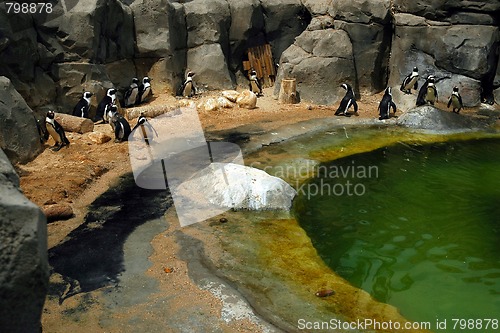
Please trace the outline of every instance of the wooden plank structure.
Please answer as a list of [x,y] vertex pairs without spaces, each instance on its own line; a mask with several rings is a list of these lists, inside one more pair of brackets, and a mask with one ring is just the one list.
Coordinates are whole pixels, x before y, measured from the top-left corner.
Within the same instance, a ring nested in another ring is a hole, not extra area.
[[247,49],[248,61],[243,61],[243,69],[247,71],[253,68],[257,72],[257,76],[261,81],[263,87],[269,87],[273,86],[275,81],[276,75],[276,69],[274,64],[271,49],[271,47],[268,43],[263,45],[254,47]]

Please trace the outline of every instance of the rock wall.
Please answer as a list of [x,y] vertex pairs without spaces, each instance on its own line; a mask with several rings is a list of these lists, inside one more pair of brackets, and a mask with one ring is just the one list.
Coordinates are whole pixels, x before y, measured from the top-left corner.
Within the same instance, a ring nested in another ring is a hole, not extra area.
[[[247,48],[266,42],[271,44],[275,62],[281,62],[277,77],[296,76],[300,95],[303,100],[319,103],[336,103],[343,93],[337,87],[347,80],[360,94],[381,92],[388,84],[397,86],[414,65],[420,68],[422,78],[431,73],[437,74],[441,90],[449,91],[454,84],[460,87],[467,106],[476,105],[482,100],[500,95],[499,42],[500,3],[494,1],[444,0],[430,3],[422,0],[199,0],[182,1],[162,0],[101,0],[78,1],[57,2],[51,14],[16,15],[8,14],[4,3],[0,4],[0,20],[7,23],[0,27],[0,74],[9,78],[31,108],[36,110],[51,107],[60,112],[70,112],[84,88],[95,92],[98,100],[110,85],[124,91],[133,76],[153,76],[153,90],[173,93],[181,82],[187,69],[195,71],[198,85],[201,89],[228,89],[248,86],[242,64]],[[280,91],[278,79],[275,92]],[[317,40],[327,38],[328,43]]]
[[39,208],[28,200],[20,191],[18,177],[6,156],[0,148],[0,287],[0,326],[3,332],[41,332],[40,320],[48,286],[49,271],[47,253],[47,234],[45,217]]
[[42,152],[42,146],[39,133],[37,127],[37,121],[34,114],[20,94],[16,91],[8,78],[0,76],[0,147],[14,164],[18,162],[24,163],[34,159],[38,153]]

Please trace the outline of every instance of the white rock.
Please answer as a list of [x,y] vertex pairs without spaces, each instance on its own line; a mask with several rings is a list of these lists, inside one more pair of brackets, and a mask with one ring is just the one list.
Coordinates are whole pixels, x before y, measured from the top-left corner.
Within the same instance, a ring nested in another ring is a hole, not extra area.
[[217,102],[219,106],[219,107],[226,108],[233,108],[235,104],[226,98],[226,97],[221,96],[217,98]]
[[[272,176],[261,170],[254,168],[232,163],[213,163],[206,168],[198,172],[189,180],[183,183],[175,190],[177,194],[189,198],[189,200],[202,204],[209,203],[217,207],[232,209],[265,210],[289,210],[296,192],[290,185],[280,178]],[[193,199],[193,193],[197,193],[199,197]]]
[[248,109],[252,109],[256,107],[257,99],[257,98],[256,94],[248,90],[243,90],[245,91],[241,92],[236,101],[239,107]]
[[230,101],[234,103],[235,103],[237,99],[240,94],[238,91],[234,90],[224,90],[226,91],[222,91],[222,96],[229,100]]

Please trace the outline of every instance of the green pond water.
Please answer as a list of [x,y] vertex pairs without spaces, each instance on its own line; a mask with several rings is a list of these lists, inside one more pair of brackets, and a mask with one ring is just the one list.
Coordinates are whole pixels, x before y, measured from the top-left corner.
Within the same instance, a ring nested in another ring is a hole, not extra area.
[[[454,327],[453,319],[500,319],[500,140],[485,139],[414,146],[405,144],[397,144],[367,153],[359,154],[322,164],[312,178],[302,185],[294,205],[296,217],[311,239],[320,256],[333,270],[356,286],[366,290],[376,299],[396,306],[405,317],[414,321],[430,321],[435,331],[436,320],[447,320],[447,330],[438,331],[458,332],[460,327]],[[485,329],[486,320],[479,332],[497,331],[491,328]],[[469,328],[461,331],[474,331]]]

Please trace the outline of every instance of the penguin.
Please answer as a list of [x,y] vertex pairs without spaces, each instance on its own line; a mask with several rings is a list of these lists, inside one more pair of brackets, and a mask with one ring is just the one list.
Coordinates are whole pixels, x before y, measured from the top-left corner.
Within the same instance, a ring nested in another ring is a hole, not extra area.
[[195,73],[190,71],[186,74],[186,78],[185,80],[179,89],[177,96],[182,96],[187,98],[191,97],[197,93],[196,88],[193,81],[193,78],[195,74]]
[[455,86],[453,89],[452,95],[450,97],[448,102],[447,107],[453,106],[453,112],[458,114],[463,106],[463,104],[461,96],[459,93],[459,88]]
[[428,80],[427,89],[427,91],[425,97],[425,101],[426,103],[430,103],[432,106],[438,99],[438,94],[437,90],[435,86],[435,81],[433,77]]
[[137,78],[133,78],[128,90],[126,92],[124,96],[124,106],[127,108],[136,104],[138,92],[139,92],[139,81]]
[[354,112],[357,113],[358,109],[358,105],[357,105],[354,92],[349,84],[344,83],[340,86],[346,90],[346,93],[341,102],[339,106],[339,107],[335,113],[336,117],[342,115],[350,117],[350,115],[348,111],[351,105],[354,107]]
[[76,105],[73,110],[73,116],[84,118],[89,118],[89,112],[90,108],[91,98],[94,94],[90,92],[84,92],[82,97]]
[[114,104],[108,104],[107,106],[106,104],[104,115],[103,113],[103,118],[104,122],[109,123],[114,115],[118,113],[118,109],[116,105]]
[[393,103],[391,87],[387,87],[385,91],[384,95],[380,103],[378,108],[379,112],[379,120],[388,119],[390,118],[390,109],[392,108],[394,113],[396,113],[396,106],[394,102]]
[[152,81],[152,79],[146,76],[145,76],[142,81],[142,82],[139,86],[136,104],[140,104],[146,102],[152,94],[152,91],[150,81]]
[[411,94],[411,89],[413,86],[413,89],[417,90],[418,88],[418,79],[419,75],[417,67],[414,67],[411,73],[406,76],[403,81],[400,88],[401,91],[407,94]]
[[263,94],[261,85],[257,76],[257,72],[256,71],[252,69],[250,72],[250,76],[249,81],[250,79],[249,86],[249,90],[253,92],[258,96],[262,96]]
[[158,137],[158,134],[154,128],[145,117],[141,114],[138,119],[137,123],[132,130],[133,133],[136,129],[140,128],[142,137],[146,140],[147,140],[147,144],[150,144],[151,140],[155,137],[154,136]]
[[131,133],[131,129],[129,124],[125,118],[117,112],[114,114],[110,120],[110,123],[115,135],[115,142],[120,142],[127,141],[129,136]]
[[104,120],[104,115],[106,111],[108,105],[114,105],[116,102],[116,94],[117,90],[113,88],[109,88],[111,89],[108,89],[106,94],[103,98],[99,103],[97,107],[96,114],[93,121],[96,122],[103,120]]
[[420,89],[418,94],[416,102],[416,106],[421,106],[426,104],[425,96],[426,98],[428,84],[431,79],[434,81],[434,77],[433,75],[429,75],[426,80],[425,82]]
[[45,122],[45,126],[47,130],[46,135],[47,140],[49,134],[54,139],[55,143],[52,149],[54,151],[58,151],[64,146],[69,146],[70,142],[67,138],[65,134],[64,130],[60,124],[55,120],[55,113],[52,111],[48,111],[46,115]]

